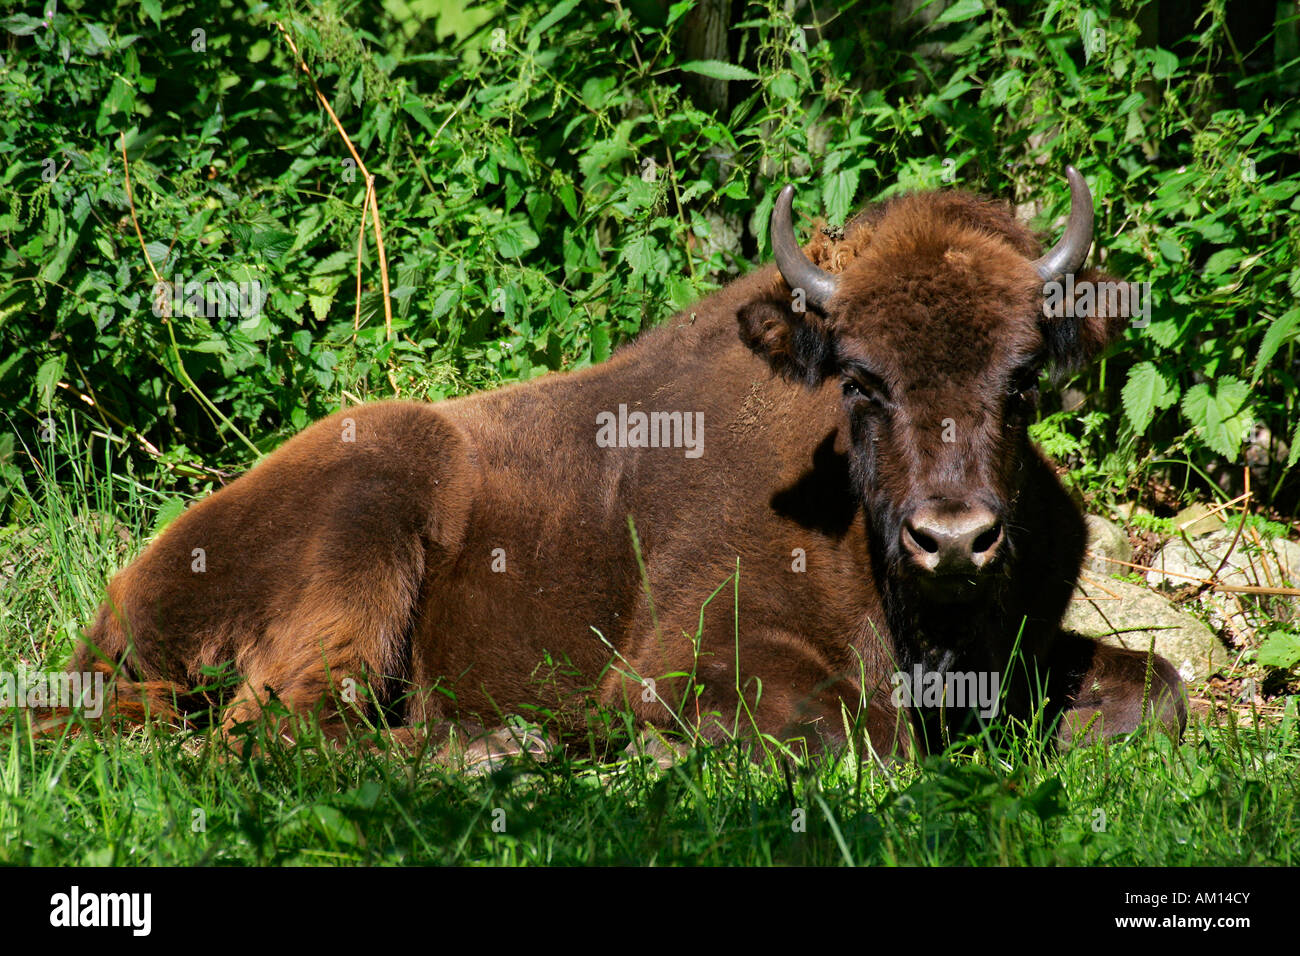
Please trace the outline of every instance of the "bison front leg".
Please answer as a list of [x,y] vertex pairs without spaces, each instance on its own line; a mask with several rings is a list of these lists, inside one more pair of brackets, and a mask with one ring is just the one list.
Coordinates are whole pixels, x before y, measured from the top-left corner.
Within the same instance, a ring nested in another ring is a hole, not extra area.
[[1186,695],[1183,681],[1170,663],[1158,655],[1118,648],[1072,634],[1062,634],[1053,650],[1052,670],[1058,677],[1053,695],[1065,701],[1055,736],[1058,743],[1066,748],[1132,732],[1147,723],[1163,728],[1175,736],[1180,736],[1186,724]]

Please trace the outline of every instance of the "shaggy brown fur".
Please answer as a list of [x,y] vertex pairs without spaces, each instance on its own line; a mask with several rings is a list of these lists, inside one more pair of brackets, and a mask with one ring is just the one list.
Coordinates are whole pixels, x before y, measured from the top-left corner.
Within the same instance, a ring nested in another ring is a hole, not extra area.
[[[413,729],[466,721],[500,727],[504,715],[550,708],[572,727],[591,701],[632,711],[638,720],[669,729],[682,719],[712,738],[749,730],[834,744],[855,721],[882,753],[905,751],[913,729],[935,746],[937,714],[903,714],[891,703],[889,677],[898,668],[1009,671],[1006,708],[1024,717],[1042,686],[1068,734],[1095,714],[1089,734],[1129,732],[1150,711],[1173,728],[1184,721],[1179,678],[1157,657],[1145,702],[1146,658],[1058,632],[1084,548],[1082,519],[1026,436],[1034,383],[1044,362],[1085,362],[1122,328],[1123,319],[1044,320],[1041,284],[1029,262],[1039,245],[1003,205],[960,193],[910,195],[868,210],[850,223],[841,241],[818,235],[806,252],[842,281],[825,314],[793,311],[790,290],[774,267],[760,269],[684,311],[596,367],[434,405],[388,402],[346,409],[309,427],[233,484],[191,507],[117,577],[72,669],[118,668],[165,713],[164,687],[185,699],[212,668],[232,659],[242,684],[222,702],[226,728],[256,716],[271,694],[297,713],[321,707],[326,725],[339,726],[351,707],[387,706]],[[931,599],[899,553],[899,529],[918,501],[985,501],[1007,529],[989,587],[957,602]],[[703,455],[689,458],[681,448],[597,447],[597,415],[627,410],[704,413]],[[1016,677],[1009,661],[1018,636],[1025,663]]]

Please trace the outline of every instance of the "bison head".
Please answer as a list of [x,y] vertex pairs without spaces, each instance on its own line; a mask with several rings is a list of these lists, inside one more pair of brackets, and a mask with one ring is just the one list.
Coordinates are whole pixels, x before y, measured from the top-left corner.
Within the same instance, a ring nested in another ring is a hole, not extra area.
[[951,604],[976,599],[1016,551],[1017,509],[1033,452],[1027,434],[1044,365],[1078,365],[1102,348],[1123,326],[1112,317],[1049,318],[1043,309],[1044,284],[1078,272],[1091,246],[1093,213],[1090,194],[1081,175],[1070,166],[1071,215],[1063,237],[1046,255],[1005,205],[956,191],[907,195],[866,210],[848,224],[842,236],[820,235],[801,252],[791,225],[792,186],[782,190],[773,212],[771,234],[780,280],[739,310],[742,339],[780,374],[811,386],[838,381],[854,487],[864,503],[876,547],[891,577],[905,580],[934,603]]

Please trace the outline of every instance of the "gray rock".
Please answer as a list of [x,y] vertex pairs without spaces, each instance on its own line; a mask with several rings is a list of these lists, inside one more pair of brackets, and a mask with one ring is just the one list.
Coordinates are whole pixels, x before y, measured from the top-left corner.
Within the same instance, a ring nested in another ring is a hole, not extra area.
[[1118,647],[1147,651],[1154,634],[1156,653],[1169,660],[1187,682],[1199,681],[1228,663],[1228,654],[1214,633],[1196,618],[1177,609],[1164,597],[1142,586],[1111,578],[1097,578],[1089,574],[1077,587],[1063,624],[1064,628]]
[[1151,563],[1153,570],[1146,574],[1149,584],[1179,587],[1191,583],[1187,577],[1208,578],[1229,555],[1218,577],[1221,583],[1237,586],[1277,586],[1287,582],[1300,582],[1300,545],[1286,540],[1264,540],[1262,550],[1247,530],[1241,534],[1233,548],[1234,531],[1225,529],[1194,540],[1190,545],[1180,538],[1173,539],[1161,548]]
[[[1224,530],[1186,542],[1180,538],[1169,541],[1152,560],[1153,571],[1147,573],[1148,583],[1173,588],[1195,583],[1189,577],[1208,578],[1223,564],[1217,579],[1224,585],[1258,587],[1295,586],[1300,584],[1300,545],[1286,540],[1263,540],[1261,548],[1247,530],[1234,542],[1234,531]],[[1257,630],[1274,622],[1300,619],[1300,598],[1292,596],[1233,593],[1210,590],[1199,599],[1215,627],[1227,626],[1235,641],[1250,641]]]
[[1060,396],[1061,406],[1063,411],[1072,412],[1082,409],[1086,403],[1089,397],[1087,392],[1079,388],[1071,387],[1062,391]]
[[1124,530],[1117,525],[1099,516],[1090,514],[1085,516],[1088,537],[1086,561],[1088,570],[1106,577],[1124,570],[1122,566],[1113,562],[1117,561],[1131,562],[1133,553],[1132,547]]

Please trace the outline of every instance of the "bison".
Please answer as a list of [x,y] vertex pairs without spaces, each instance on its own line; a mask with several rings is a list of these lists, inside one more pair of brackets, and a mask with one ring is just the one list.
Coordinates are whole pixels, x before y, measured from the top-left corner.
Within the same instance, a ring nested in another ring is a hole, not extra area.
[[[241,478],[187,509],[117,576],[69,669],[112,672],[118,712],[178,716],[195,703],[217,703],[225,732],[268,714],[314,714],[331,734],[382,716],[396,739],[425,746],[456,728],[501,729],[508,715],[547,715],[553,737],[579,729],[593,704],[630,714],[641,728],[686,728],[709,741],[753,733],[822,749],[862,732],[879,754],[922,754],[977,715],[1029,717],[1041,705],[1060,742],[1128,733],[1148,718],[1180,732],[1186,715],[1180,678],[1164,658],[1098,644],[1060,629],[1086,547],[1083,518],[1027,435],[1042,370],[1079,367],[1123,330],[1122,315],[1053,316],[1043,310],[1044,286],[1069,274],[1084,283],[1100,274],[1081,270],[1092,241],[1092,199],[1081,175],[1070,166],[1071,213],[1062,238],[1046,254],[1004,204],[959,191],[908,194],[865,209],[837,233],[822,231],[801,251],[792,226],[792,186],[780,191],[770,223],[775,263],[741,278],[639,337],[603,364],[436,404],[394,401],[345,408],[299,433]],[[238,684],[209,701],[213,672],[232,661]]]

